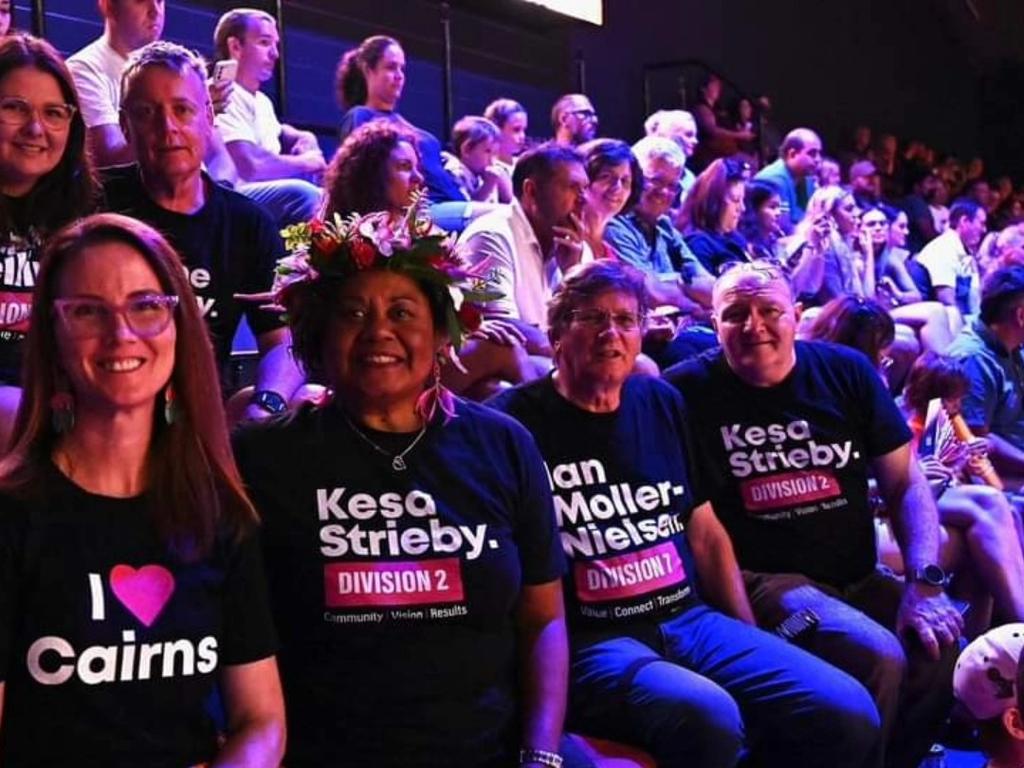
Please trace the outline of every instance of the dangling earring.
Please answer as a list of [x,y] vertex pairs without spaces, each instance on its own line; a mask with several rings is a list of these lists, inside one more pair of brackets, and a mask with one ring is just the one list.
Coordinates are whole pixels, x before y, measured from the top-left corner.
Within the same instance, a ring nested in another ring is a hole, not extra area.
[[75,425],[75,406],[73,397],[68,391],[56,391],[50,399],[51,417],[51,424],[54,431],[58,434],[66,434],[71,432]]
[[164,403],[163,416],[165,421],[168,426],[173,425],[178,419],[180,415],[180,410],[176,402],[172,383],[169,383],[164,392]]
[[420,396],[416,405],[416,413],[423,418],[425,423],[430,423],[439,407],[444,414],[443,423],[447,423],[451,418],[455,418],[455,398],[452,392],[442,384],[441,369],[442,354],[438,353],[435,357],[432,374],[434,381]]

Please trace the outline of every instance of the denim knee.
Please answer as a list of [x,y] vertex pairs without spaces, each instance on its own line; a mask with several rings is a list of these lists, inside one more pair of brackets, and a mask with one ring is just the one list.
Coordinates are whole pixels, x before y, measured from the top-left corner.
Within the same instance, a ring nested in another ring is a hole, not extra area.
[[689,697],[663,703],[656,713],[645,712],[651,716],[647,723],[648,737],[647,741],[660,766],[687,766],[698,765],[719,768],[729,768],[739,761],[745,737],[741,713],[735,700],[721,689],[703,694],[698,702]]

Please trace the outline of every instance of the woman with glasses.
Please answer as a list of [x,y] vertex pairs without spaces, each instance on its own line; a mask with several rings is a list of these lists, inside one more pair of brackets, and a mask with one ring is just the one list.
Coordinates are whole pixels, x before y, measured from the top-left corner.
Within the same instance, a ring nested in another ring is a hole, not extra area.
[[595,261],[568,272],[548,306],[548,327],[555,354],[555,371],[549,376],[502,393],[489,403],[519,420],[532,434],[547,465],[563,549],[570,562],[563,581],[570,641],[570,691],[567,723],[571,729],[641,747],[665,768],[734,766],[743,751],[757,765],[861,766],[878,737],[878,715],[865,690],[849,676],[780,639],[756,629],[729,538],[692,478],[689,463],[691,441],[680,395],[661,379],[630,375],[639,350],[649,299],[641,273],[615,262]]
[[[274,656],[276,644],[255,536],[256,516],[232,459],[211,346],[180,260],[160,234],[136,220],[105,213],[76,222],[53,236],[44,255],[34,296],[36,310],[25,346],[24,390],[11,451],[0,464],[0,765],[92,765],[189,766],[199,764],[277,766],[283,753],[284,709]],[[205,706],[218,685],[226,708],[226,725],[216,726]]]
[[579,151],[583,155],[589,182],[584,198],[581,233],[597,258],[619,259],[612,244],[605,239],[604,234],[610,220],[639,199],[643,181],[642,171],[627,143],[613,139],[596,139],[578,146]]
[[48,42],[21,33],[0,39],[0,265],[0,357],[0,455],[4,450],[19,396],[22,345],[28,330],[32,305],[31,299],[43,240],[60,227],[94,209],[98,189],[85,148],[85,126],[78,109],[78,100],[71,76],[59,54]]
[[686,243],[708,272],[717,276],[731,264],[749,260],[745,241],[737,230],[745,207],[745,178],[750,165],[733,159],[719,159],[712,162],[698,177],[683,206],[681,220]]

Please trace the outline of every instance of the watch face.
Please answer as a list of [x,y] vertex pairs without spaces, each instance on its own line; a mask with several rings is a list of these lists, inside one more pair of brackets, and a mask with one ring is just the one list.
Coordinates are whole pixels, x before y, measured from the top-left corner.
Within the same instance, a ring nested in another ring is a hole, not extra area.
[[946,578],[945,572],[938,565],[930,564],[921,569],[920,573],[922,581],[928,584],[936,586],[944,586]]
[[287,405],[281,396],[271,392],[259,392],[254,398],[254,402],[266,410],[274,414],[280,413],[286,410]]

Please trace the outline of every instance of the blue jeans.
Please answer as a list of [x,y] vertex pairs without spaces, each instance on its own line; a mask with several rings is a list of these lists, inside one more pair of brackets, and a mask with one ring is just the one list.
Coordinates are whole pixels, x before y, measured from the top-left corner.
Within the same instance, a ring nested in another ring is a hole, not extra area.
[[882,719],[883,738],[886,744],[885,764],[893,768],[913,768],[919,764],[935,739],[952,705],[952,674],[959,647],[955,645],[945,648],[938,662],[929,658],[918,643],[902,641],[892,632],[905,585],[890,574],[877,570],[860,581],[841,590],[815,582],[800,574],[768,574],[743,572],[751,604],[760,626],[773,627],[795,612],[809,608],[819,616],[820,622],[815,630],[799,636],[794,643],[846,672],[861,682],[874,698]]
[[234,189],[266,209],[274,220],[276,225],[281,228],[310,220],[319,212],[322,195],[321,188],[307,181],[300,179],[278,179],[266,181],[239,183]]
[[636,745],[653,756],[660,768],[729,768],[746,756],[744,765],[813,768],[862,768],[878,757],[880,737],[879,714],[866,690],[847,674],[768,634],[701,605],[658,624],[640,622],[623,626],[616,632],[574,632],[568,724],[571,729]]

